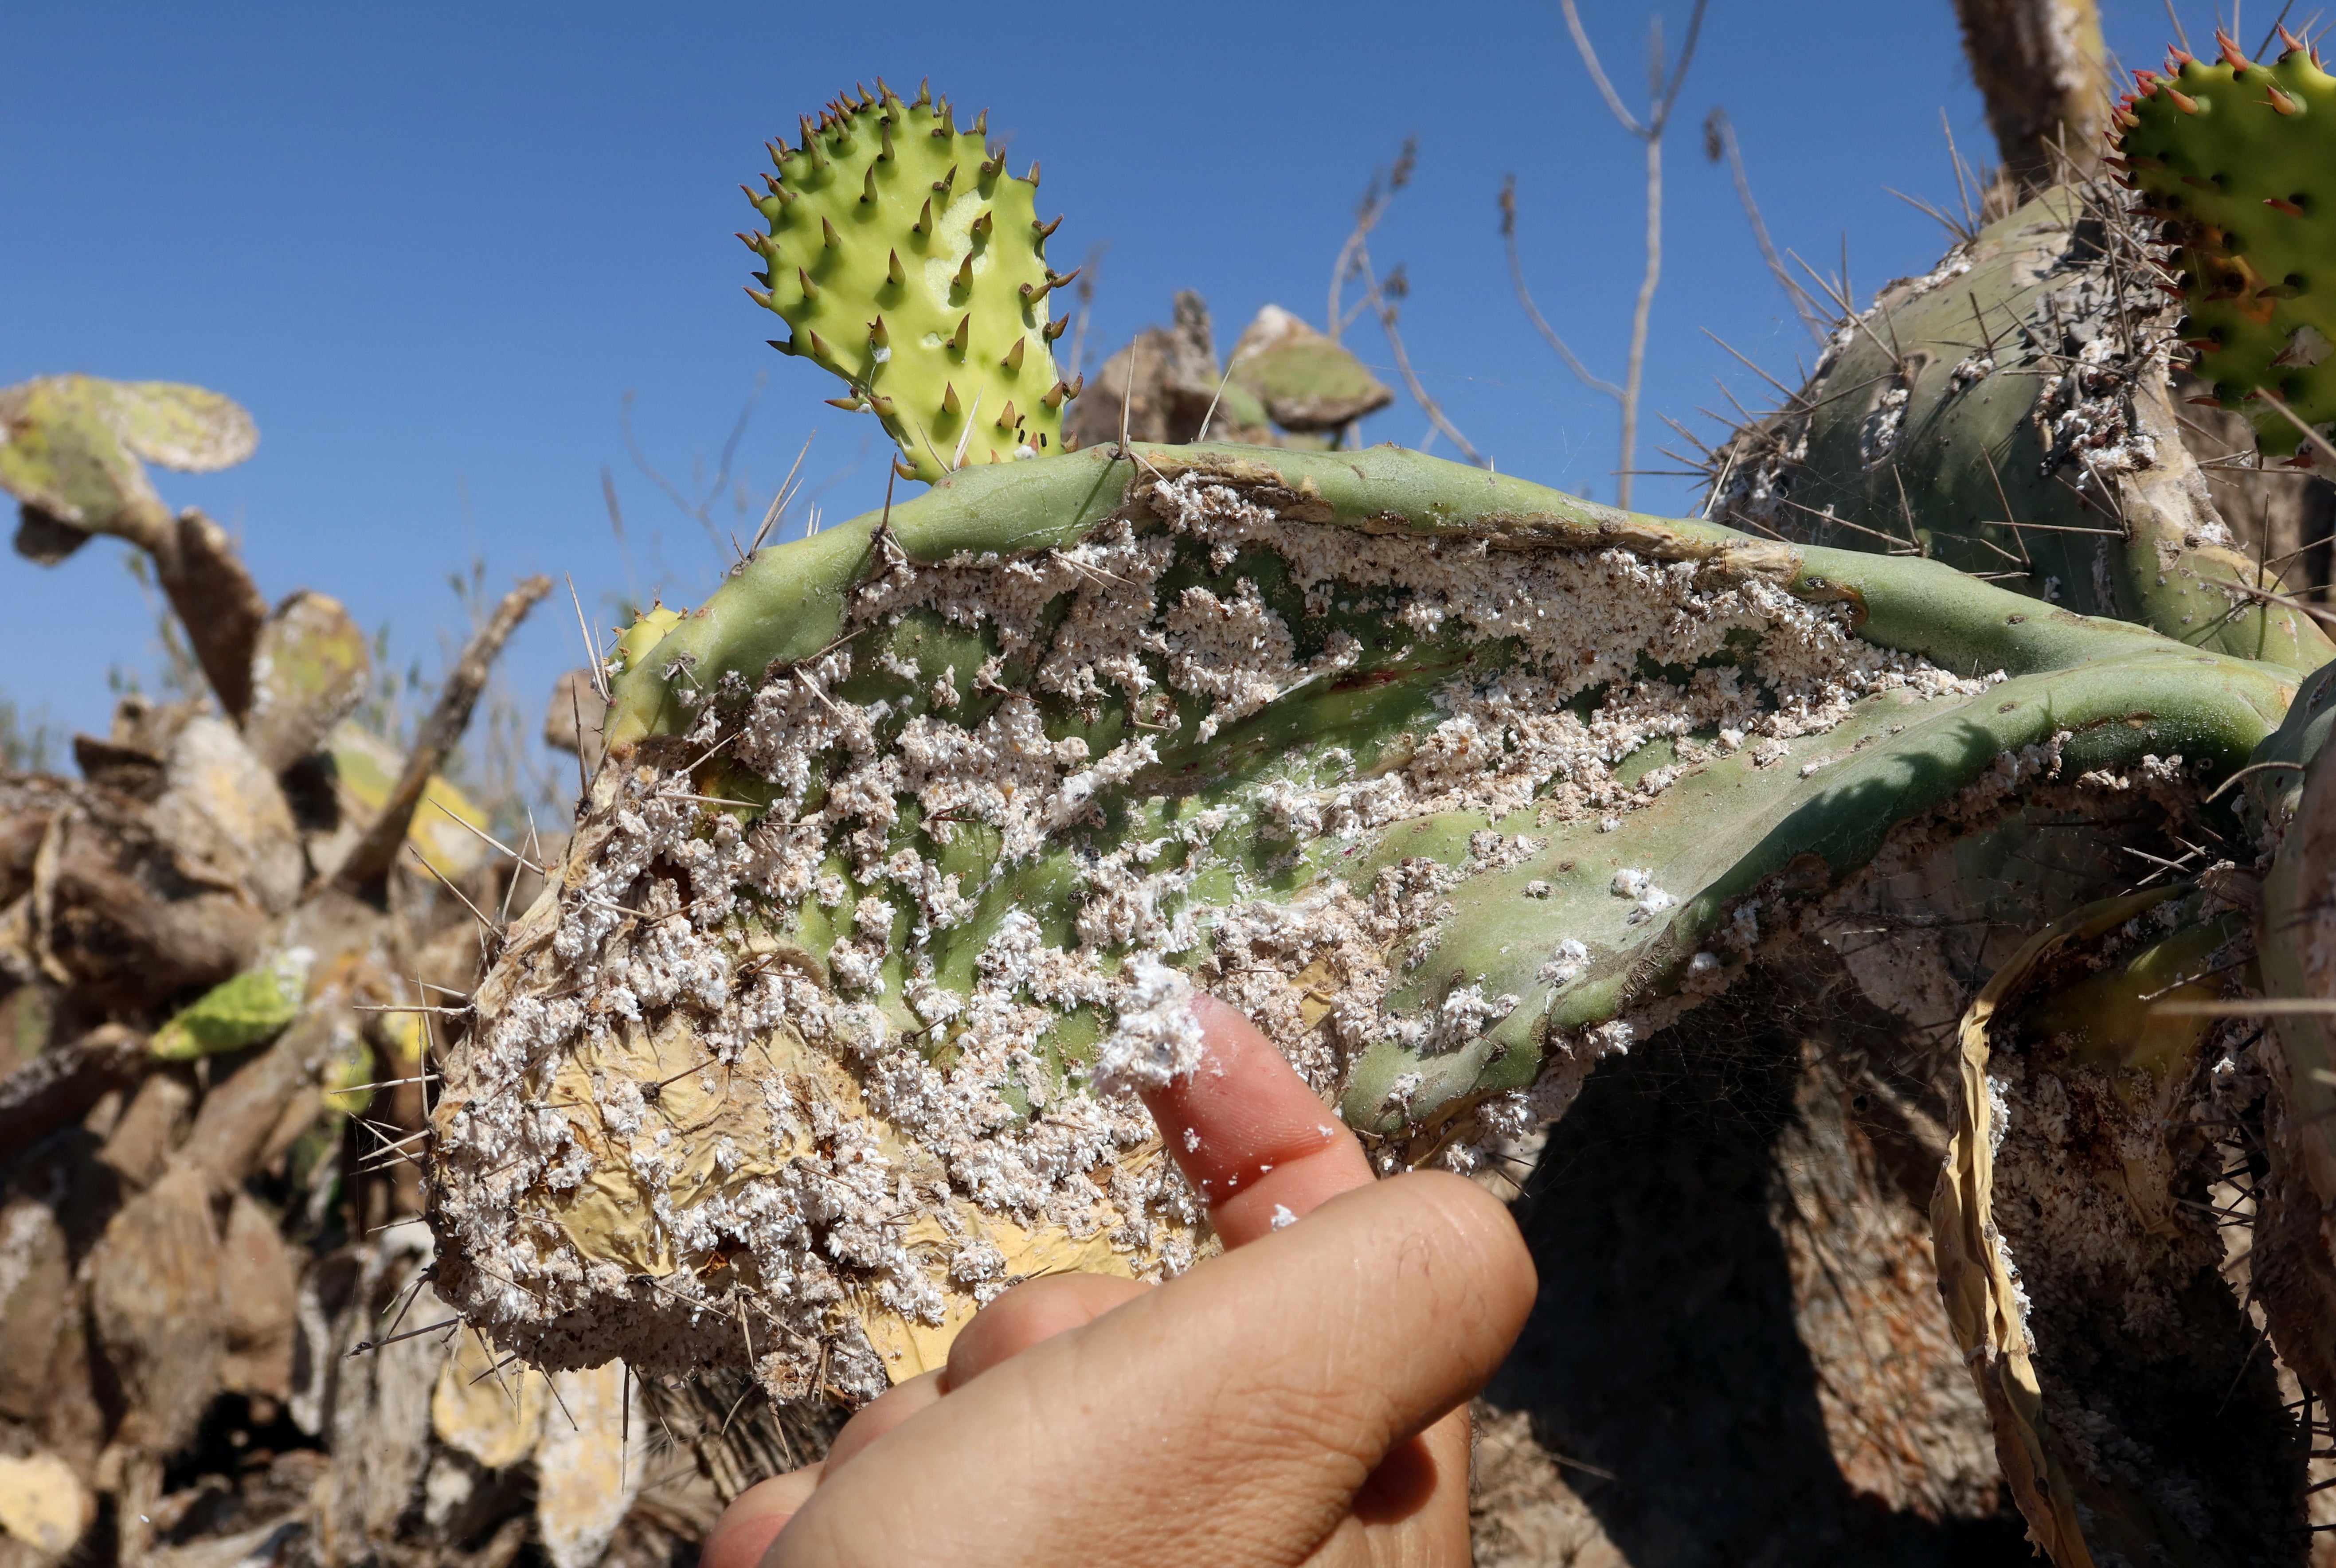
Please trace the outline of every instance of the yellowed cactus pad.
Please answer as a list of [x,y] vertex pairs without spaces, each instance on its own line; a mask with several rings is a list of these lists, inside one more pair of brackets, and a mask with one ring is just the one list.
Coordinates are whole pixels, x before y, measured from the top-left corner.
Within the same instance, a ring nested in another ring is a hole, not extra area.
[[258,435],[248,414],[230,399],[200,387],[170,383],[117,383],[84,375],[40,378],[0,390],[0,488],[65,522],[93,531],[112,531],[125,508],[158,504],[138,459],[188,472],[209,472],[239,463],[255,450]]
[[542,1427],[549,1386],[544,1375],[524,1367],[498,1368],[503,1358],[474,1332],[458,1334],[455,1350],[443,1366],[431,1398],[432,1427],[441,1439],[490,1470],[519,1464],[534,1452]]
[[[950,1339],[979,1307],[1014,1280],[1069,1270],[1153,1278],[1209,1249],[1197,1212],[1167,1172],[1164,1154],[1140,1105],[1097,1108],[1116,1163],[1093,1171],[1088,1200],[1024,1224],[1008,1213],[986,1213],[952,1184],[941,1158],[872,1107],[855,1074],[780,1016],[726,1054],[702,1037],[697,1015],[675,1008],[654,1027],[627,1018],[546,1058],[519,1086],[465,1053],[433,1115],[441,1137],[475,1145],[489,1126],[513,1128],[530,1144],[567,1150],[565,1167],[521,1186],[507,1172],[441,1163],[441,1213],[462,1216],[464,1245],[441,1252],[441,1293],[470,1299],[506,1341],[524,1344],[540,1365],[594,1365],[615,1354],[656,1366],[741,1360],[751,1349],[757,1372],[777,1391],[797,1398],[820,1390],[858,1400],[945,1362]],[[507,1019],[537,1012],[561,960],[558,884],[519,921],[479,1003],[484,1015]],[[572,887],[593,877],[595,858],[665,781],[653,769],[608,768],[599,782],[562,880]],[[745,970],[802,971],[808,986],[820,965],[799,947],[756,931],[740,939]],[[823,1251],[782,1245],[808,1221],[828,1230]],[[532,1290],[497,1289],[501,1269],[527,1275]],[[627,1310],[593,1312],[587,1301],[629,1295]],[[541,1310],[545,1295],[583,1309],[572,1315]],[[782,1256],[795,1278],[774,1281],[765,1274]],[[732,1316],[754,1300],[754,1328]],[[817,1010],[796,996],[798,1017]]]
[[[489,851],[476,831],[488,829],[487,815],[458,786],[435,774],[428,782],[408,833],[408,840],[434,872],[449,879],[458,878],[478,866]],[[339,784],[367,814],[380,810],[393,790],[404,758],[394,747],[351,721],[337,726],[326,744]]]

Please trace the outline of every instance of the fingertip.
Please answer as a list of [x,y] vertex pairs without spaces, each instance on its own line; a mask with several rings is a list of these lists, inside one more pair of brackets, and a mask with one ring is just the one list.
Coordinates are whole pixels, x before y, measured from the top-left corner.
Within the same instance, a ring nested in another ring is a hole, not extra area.
[[825,1473],[831,1475],[871,1444],[942,1398],[942,1372],[935,1369],[893,1386],[853,1416],[837,1435],[825,1458]]
[[1446,1171],[1416,1171],[1380,1183],[1375,1191],[1387,1195],[1385,1201],[1413,1204],[1428,1211],[1409,1222],[1440,1231],[1475,1254],[1467,1268],[1480,1284],[1482,1326],[1504,1347],[1520,1332],[1538,1294],[1538,1272],[1533,1257],[1508,1205],[1474,1181]]
[[1144,1096],[1172,1155],[1212,1212],[1212,1222],[1228,1246],[1243,1245],[1305,1214],[1329,1197],[1372,1181],[1368,1161],[1353,1135],[1243,1013],[1205,993],[1192,1002],[1204,1033],[1204,1057],[1197,1070]]
[[784,1528],[809,1499],[820,1482],[824,1466],[816,1463],[748,1487],[725,1508],[707,1535],[699,1554],[700,1568],[757,1568]]
[[1059,1333],[1083,1327],[1151,1288],[1138,1281],[1113,1276],[1075,1273],[1040,1277],[1012,1287],[978,1312],[953,1341],[939,1388],[942,1394],[957,1390],[990,1368]]

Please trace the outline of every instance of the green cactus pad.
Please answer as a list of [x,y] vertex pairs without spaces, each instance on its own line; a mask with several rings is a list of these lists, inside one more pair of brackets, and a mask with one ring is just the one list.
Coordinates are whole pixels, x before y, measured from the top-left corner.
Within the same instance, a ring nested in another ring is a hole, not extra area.
[[38,378],[0,390],[0,487],[52,521],[88,533],[120,533],[142,542],[164,515],[139,459],[184,472],[209,472],[241,462],[256,448],[258,434],[248,414],[229,399],[201,387],[169,383],[117,383],[84,375]]
[[1777,413],[1728,443],[1710,459],[1714,520],[1810,544],[1930,558],[2083,614],[2137,622],[2191,645],[2308,671],[2336,656],[2336,646],[2307,614],[2249,596],[2260,575],[2211,506],[2167,389],[2164,297],[2137,281],[2147,241],[2121,193],[2104,187],[2064,187],[2044,193],[1950,252],[1927,277],[1892,284],[1864,315],[1839,328],[1815,372]]
[[1233,362],[1227,392],[1237,386],[1252,396],[1274,423],[1287,430],[1303,433],[1333,432],[1393,402],[1394,391],[1377,381],[1348,349],[1318,334],[1291,334]]
[[243,1048],[268,1041],[287,1027],[298,1014],[315,955],[304,947],[281,951],[261,965],[223,981],[167,1021],[152,1038],[152,1053],[161,1060],[180,1060]]
[[[441,1293],[514,1349],[667,1367],[733,1357],[735,1336],[689,1325],[732,1282],[791,1346],[764,1372],[783,1390],[820,1364],[859,1397],[925,1366],[995,1278],[1065,1265],[1157,1274],[1206,1242],[1139,1108],[1104,1091],[1170,1042],[1179,987],[1204,985],[1253,1016],[1389,1167],[1470,1160],[1562,1108],[1593,1062],[1727,985],[1755,943],[1854,874],[1909,822],[1944,844],[2001,826],[2045,776],[2098,774],[2098,810],[2126,813],[2119,773],[2153,768],[2168,790],[2235,765],[2271,726],[2292,687],[2281,672],[2042,607],[1932,563],[1786,547],[1708,525],[1633,517],[1518,481],[1388,447],[1339,454],[1148,446],[963,472],[917,500],[758,557],[634,663],[614,694],[609,750],[557,883],[512,930],[438,1102]],[[814,1220],[793,1193],[842,1179],[822,1105],[866,1135],[866,1160],[931,1195],[908,1209],[872,1194]],[[583,1105],[521,1128],[503,1106]]]
[[908,104],[880,82],[878,95],[844,93],[814,122],[804,116],[801,145],[772,144],[776,177],[765,176],[766,193],[751,199],[770,227],[767,236],[741,236],[766,266],[750,294],[794,329],[781,350],[811,360],[849,384],[842,406],[873,409],[900,447],[904,475],[935,481],[954,469],[1060,451],[1063,403],[1076,392],[1061,382],[1049,347],[1061,325],[1050,322],[1046,296],[1068,278],[1046,266],[1045,244],[1055,225],[1037,219],[1037,166],[1015,178],[984,142],[985,116],[959,132],[951,106],[923,93]]
[[2224,406],[2247,412],[2267,453],[2294,453],[2302,438],[2294,424],[2253,394],[2269,390],[2313,426],[2336,420],[2336,279],[2328,270],[2336,250],[2336,79],[2322,71],[2315,54],[2282,31],[2290,45],[2273,64],[2253,63],[2219,33],[2224,58],[2211,64],[2175,51],[2165,75],[2137,72],[2138,89],[2121,103],[2119,151],[2124,175],[2181,246],[2181,283],[2189,314],[2181,333],[2198,352],[2197,368]]

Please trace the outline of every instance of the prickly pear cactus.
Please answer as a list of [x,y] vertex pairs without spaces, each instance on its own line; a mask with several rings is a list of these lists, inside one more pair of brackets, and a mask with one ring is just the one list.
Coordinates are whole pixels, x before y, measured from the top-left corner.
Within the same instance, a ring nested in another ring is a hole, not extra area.
[[260,628],[252,661],[252,703],[245,722],[245,742],[269,769],[279,773],[315,751],[362,698],[372,674],[371,657],[365,636],[343,604],[328,596],[302,589],[286,599]]
[[850,385],[839,406],[872,409],[899,444],[902,474],[931,481],[968,463],[989,463],[1061,450],[1063,403],[1076,393],[1059,377],[1049,347],[1066,323],[1049,320],[1047,295],[1071,278],[1046,267],[1044,245],[1056,226],[1036,218],[1037,163],[1021,178],[1007,174],[1005,151],[990,151],[984,139],[986,113],[959,132],[949,103],[923,91],[907,104],[880,81],[878,94],[847,93],[803,126],[801,145],[771,144],[775,171],[754,203],[769,225],[768,234],[740,236],[765,263],[752,297],[789,322],[793,336],[774,347],[810,359]]
[[1802,900],[1869,861],[1897,823],[1951,838],[2001,820],[2029,780],[2152,768],[2186,781],[2234,766],[2273,724],[2292,687],[2281,671],[2193,650],[2139,628],[2057,615],[1933,563],[1783,546],[1702,523],[1658,521],[1393,448],[1339,455],[1148,446],[966,471],[916,501],[761,556],[631,664],[608,715],[609,748],[559,881],[512,930],[447,1066],[433,1156],[440,1292],[501,1342],[555,1367],[619,1356],[652,1370],[752,1360],[774,1391],[864,1397],[938,1360],[956,1326],[1015,1277],[1066,1266],[1157,1277],[1208,1249],[1199,1207],[1125,1090],[1191,1061],[1187,989],[1204,986],[1253,1016],[1389,1170],[1432,1162],[1462,1167],[1562,1109],[1594,1062],[1726,986]]
[[1279,307],[1268,305],[1243,334],[1231,355],[1226,393],[1238,389],[1252,400],[1264,417],[1241,421],[1262,425],[1268,418],[1285,430],[1300,433],[1334,432],[1394,402],[1395,391],[1378,381],[1350,351]]
[[2282,26],[2282,54],[2271,65],[2252,62],[2225,34],[2216,33],[2222,59],[2206,63],[2173,50],[2163,75],[2142,70],[2119,106],[2118,168],[2180,248],[2178,281],[2187,313],[2179,328],[2222,405],[2248,413],[2266,453],[2293,453],[2302,440],[2297,425],[2255,394],[2271,391],[2307,424],[2336,421],[2336,365],[2325,365],[2336,338],[2336,311],[2322,268],[2336,241],[2336,189],[2330,155],[2336,151],[2336,80],[2321,70],[2317,54]]
[[1711,518],[1769,536],[1893,555],[1929,557],[2065,609],[2137,622],[2193,645],[2308,671],[2336,655],[2336,647],[2309,618],[2249,596],[2246,589],[2276,579],[2239,550],[2185,445],[2168,384],[2175,308],[2146,279],[2164,254],[2149,221],[2117,187],[2094,183],[2052,190],[1953,248],[1929,275],[1889,285],[1867,311],[1842,324],[1807,381],[1773,415],[1747,428],[1710,455]]

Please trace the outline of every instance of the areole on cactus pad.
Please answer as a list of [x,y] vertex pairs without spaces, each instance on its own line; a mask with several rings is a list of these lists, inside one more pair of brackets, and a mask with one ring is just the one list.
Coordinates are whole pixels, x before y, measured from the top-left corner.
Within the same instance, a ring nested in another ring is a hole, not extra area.
[[441,1294],[510,1346],[558,1366],[620,1354],[648,1369],[739,1360],[745,1312],[765,1381],[796,1394],[819,1378],[857,1398],[935,1361],[957,1324],[1014,1277],[1066,1265],[1156,1276],[1210,1246],[1197,1209],[1124,1086],[1190,1065],[1182,996],[1202,985],[1247,1009],[1368,1144],[1383,1168],[1472,1160],[1562,1111],[1591,1065],[1738,974],[1765,927],[1872,857],[1896,823],[1971,833],[2014,805],[2025,780],[2154,768],[2179,787],[2237,765],[2285,707],[2292,677],[2009,594],[1932,563],[1781,546],[1705,524],[1645,519],[1413,453],[1145,447],[965,470],[920,499],[760,556],[630,665],[610,709],[609,749],[559,884],[516,926],[449,1066],[435,1149]]

